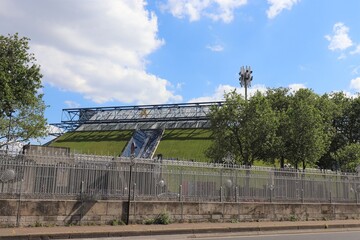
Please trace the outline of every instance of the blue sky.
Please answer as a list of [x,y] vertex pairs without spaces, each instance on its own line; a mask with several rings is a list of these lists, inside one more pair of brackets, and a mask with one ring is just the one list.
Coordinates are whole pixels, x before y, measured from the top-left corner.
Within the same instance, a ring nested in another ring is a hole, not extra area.
[[356,0],[157,0],[150,1],[142,0],[35,0],[31,1],[13,0],[0,0],[0,34],[4,35],[18,33],[31,39],[31,51],[34,52],[43,73],[43,90],[45,103],[49,106],[45,113],[49,123],[60,122],[62,108],[79,107],[112,106],[222,100],[223,92],[236,88],[239,92],[243,92],[239,85],[238,74],[240,67],[248,65],[252,67],[254,79],[250,91],[263,91],[268,87],[289,87],[295,90],[302,87],[310,88],[319,94],[335,91],[344,91],[351,95],[360,91],[360,1]]

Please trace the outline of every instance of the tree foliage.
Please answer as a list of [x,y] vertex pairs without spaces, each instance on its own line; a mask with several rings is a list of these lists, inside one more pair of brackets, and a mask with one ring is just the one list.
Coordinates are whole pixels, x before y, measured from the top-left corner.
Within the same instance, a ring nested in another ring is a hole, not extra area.
[[252,165],[254,160],[266,158],[266,154],[272,147],[274,143],[275,132],[277,127],[277,122],[275,114],[266,98],[259,92],[254,95],[248,102],[240,95],[234,91],[225,95],[225,104],[220,107],[214,107],[210,115],[212,128],[214,135],[214,140],[213,144],[208,151],[208,156],[215,161],[220,161],[230,156],[238,163],[246,165]]
[[268,89],[265,94],[257,93],[247,101],[235,91],[225,95],[225,104],[213,108],[210,115],[214,139],[213,145],[208,152],[208,156],[217,161],[221,161],[228,156],[232,156],[238,163],[250,165],[256,160],[260,160],[274,163],[278,160],[283,168],[286,161],[296,167],[301,166],[305,169],[309,166],[314,167],[327,154],[336,136],[337,132],[333,121],[341,115],[342,110],[337,107],[333,99],[327,94],[320,96],[308,89],[301,89],[296,92],[291,92],[285,88],[276,89]]
[[356,143],[352,143],[352,144],[345,145],[345,146],[339,149],[334,153],[332,154],[335,160],[339,162],[340,168],[343,171],[355,171],[360,164],[360,144]]
[[319,97],[309,89],[299,89],[292,97],[290,105],[287,114],[289,120],[287,127],[287,139],[288,145],[286,151],[286,157],[296,168],[301,163],[305,170],[306,164],[314,165],[317,160],[324,154],[330,143],[330,139],[329,132],[326,132],[325,121],[321,112],[318,106]]
[[289,120],[287,114],[290,104],[290,100],[289,89],[285,88],[278,88],[274,89],[268,89],[266,93],[266,97],[270,103],[271,107],[275,113],[278,122],[278,126],[276,130],[276,135],[274,145],[272,149],[268,153],[267,161],[274,163],[276,159],[279,159],[281,168],[284,168],[285,159],[287,147],[289,144],[288,134],[287,131],[288,125]]
[[0,142],[5,142],[24,141],[33,138],[44,136],[46,131],[46,120],[44,116],[45,105],[42,99],[43,95],[38,92],[42,88],[41,80],[42,76],[40,72],[40,67],[36,62],[34,54],[29,52],[29,38],[23,37],[19,37],[17,33],[16,35],[0,36]]

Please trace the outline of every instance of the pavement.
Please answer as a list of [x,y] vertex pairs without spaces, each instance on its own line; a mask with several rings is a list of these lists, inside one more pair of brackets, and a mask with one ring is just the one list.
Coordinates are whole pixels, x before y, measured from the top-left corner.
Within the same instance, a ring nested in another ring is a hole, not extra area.
[[360,228],[360,220],[330,220],[328,221],[299,221],[289,222],[285,221],[281,222],[249,222],[227,223],[177,223],[166,225],[128,225],[110,226],[106,225],[96,226],[71,226],[67,227],[63,226],[49,227],[31,227],[9,228],[0,228],[0,239],[14,239],[18,240],[27,239],[53,239],[86,238],[116,237],[135,236],[165,235],[180,234],[192,234],[215,233],[233,233],[254,232],[304,230],[312,230],[341,229]]

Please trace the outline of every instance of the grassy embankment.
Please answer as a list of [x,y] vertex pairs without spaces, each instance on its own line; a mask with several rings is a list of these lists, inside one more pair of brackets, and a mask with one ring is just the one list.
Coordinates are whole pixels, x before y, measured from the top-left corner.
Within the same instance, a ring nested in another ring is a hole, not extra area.
[[212,134],[211,130],[207,129],[166,129],[163,135],[159,145],[155,153],[155,157],[158,154],[162,154],[164,159],[194,160],[195,161],[205,162],[210,160],[205,156],[205,151],[210,146],[212,139]]
[[125,147],[127,143],[131,138],[133,131],[127,130],[121,131],[95,131],[73,132],[69,132],[64,134],[51,143],[49,146],[64,147],[70,147],[71,152],[87,154],[104,155],[110,155],[117,156],[121,154]]

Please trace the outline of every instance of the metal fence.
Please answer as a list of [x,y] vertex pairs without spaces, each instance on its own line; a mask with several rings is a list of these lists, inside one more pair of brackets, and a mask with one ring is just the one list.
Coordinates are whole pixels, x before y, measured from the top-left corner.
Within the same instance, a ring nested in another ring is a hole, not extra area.
[[39,155],[27,153],[26,155],[19,155],[15,156],[0,154],[0,198],[5,199],[11,198],[54,199],[88,199],[97,200],[101,199],[142,200],[196,201],[207,202],[211,201],[224,202],[329,202],[357,203],[360,190],[360,178],[355,174],[338,173],[315,170],[298,171],[293,169],[277,169],[205,163],[187,161],[121,158],[109,156],[75,155]]

